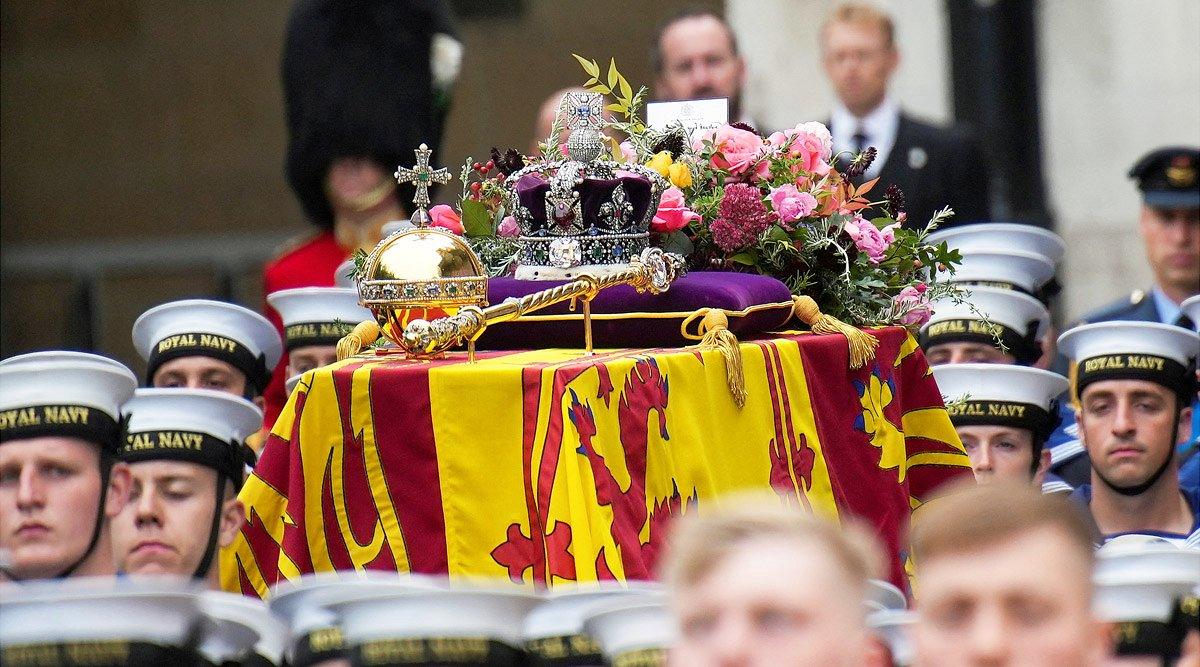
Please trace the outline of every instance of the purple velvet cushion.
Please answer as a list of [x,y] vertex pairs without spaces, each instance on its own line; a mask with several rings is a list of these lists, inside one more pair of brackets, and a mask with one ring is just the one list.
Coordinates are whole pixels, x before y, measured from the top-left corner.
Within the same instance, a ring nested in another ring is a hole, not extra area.
[[[618,286],[602,291],[591,305],[593,314],[625,313],[631,316],[619,320],[593,319],[594,343],[596,347],[656,347],[695,344],[680,334],[680,323],[692,312],[705,307],[735,312],[764,304],[779,304],[740,316],[729,316],[729,328],[742,339],[783,327],[791,316],[790,291],[782,282],[770,277],[735,272],[693,272],[676,281],[666,293],[655,295],[640,293],[628,286]],[[538,311],[532,315],[573,315],[572,319],[544,321],[522,319],[489,327],[479,341],[480,349],[520,349],[553,347],[582,348],[584,343],[581,307],[571,314],[568,303],[563,302]],[[488,280],[489,303],[497,304],[509,297],[520,297],[562,284],[554,281],[524,281],[505,277]],[[643,314],[674,313],[672,317],[651,317]],[[697,328],[694,323],[689,329],[694,334]]]

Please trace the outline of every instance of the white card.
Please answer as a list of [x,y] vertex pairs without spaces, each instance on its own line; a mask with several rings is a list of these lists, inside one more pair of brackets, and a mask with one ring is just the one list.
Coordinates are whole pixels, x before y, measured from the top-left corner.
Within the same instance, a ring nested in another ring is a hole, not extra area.
[[728,101],[725,97],[716,99],[691,100],[667,102],[655,102],[647,104],[647,125],[652,129],[663,130],[672,125],[681,124],[693,138],[700,132],[713,130],[728,122]]

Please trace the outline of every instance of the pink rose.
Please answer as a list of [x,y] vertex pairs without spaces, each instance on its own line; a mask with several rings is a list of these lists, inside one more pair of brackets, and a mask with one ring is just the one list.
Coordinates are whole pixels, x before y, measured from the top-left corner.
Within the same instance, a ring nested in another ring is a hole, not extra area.
[[801,158],[799,166],[803,171],[820,175],[827,174],[830,168],[828,162],[832,153],[832,136],[822,123],[808,122],[782,132],[774,132],[767,141],[777,152],[786,157]]
[[727,125],[723,125],[714,132],[700,139],[693,147],[697,150],[703,150],[703,138],[710,139],[714,145],[715,151],[711,158],[711,163],[714,168],[727,171],[736,179],[748,180],[765,179],[770,176],[770,164],[764,159],[768,147],[757,134]]
[[497,235],[506,238],[512,238],[518,236],[520,232],[519,226],[514,217],[510,215],[503,218],[497,229]]
[[619,144],[621,152],[621,159],[626,163],[637,163],[636,152],[630,141],[624,141]]
[[773,189],[770,194],[770,200],[775,211],[782,223],[789,223],[808,216],[814,211],[817,205],[816,197],[807,192],[800,192],[794,185],[788,184]]
[[670,187],[663,192],[658,208],[651,223],[651,231],[661,234],[666,234],[681,230],[689,224],[701,220],[700,215],[687,208],[682,191],[676,187]]
[[453,208],[445,204],[439,204],[434,206],[428,211],[431,221],[431,226],[444,228],[456,234],[462,235],[464,231],[460,216]]
[[869,221],[865,220],[860,214],[856,214],[854,218],[845,223],[844,229],[854,242],[859,251],[866,253],[870,262],[876,264],[882,261],[889,247],[895,240],[895,229],[899,223],[890,224],[881,230]]
[[916,285],[904,288],[899,294],[894,297],[893,302],[901,309],[901,323],[908,326],[923,326],[930,318],[932,314],[932,307],[925,294],[927,287],[923,282]]

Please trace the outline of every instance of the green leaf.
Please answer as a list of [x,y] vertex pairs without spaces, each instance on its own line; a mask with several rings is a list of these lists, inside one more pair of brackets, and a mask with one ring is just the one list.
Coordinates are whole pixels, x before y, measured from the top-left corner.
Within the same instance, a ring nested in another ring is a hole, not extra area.
[[678,253],[686,257],[690,255],[694,250],[694,245],[689,237],[683,231],[676,231],[665,236],[660,246],[664,252]]
[[587,73],[592,77],[598,80],[600,73],[598,64],[593,60],[590,61],[574,53],[572,55],[576,58],[586,73]]
[[590,92],[595,92],[607,95],[611,94],[612,91],[606,86],[600,83],[597,83],[589,88]]
[[588,80],[584,85],[584,87],[589,87],[594,85],[598,83],[598,79],[597,79],[593,77]]
[[745,251],[729,257],[730,261],[735,263],[750,266],[757,264],[757,258],[753,252],[749,251]]
[[622,99],[626,101],[631,101],[633,97],[633,92],[631,86],[623,75],[618,77],[618,82],[621,93]]
[[605,108],[610,111],[618,113],[625,113],[626,109],[625,105],[621,103],[614,103],[612,104],[608,104]]
[[610,58],[610,65],[608,70],[607,79],[608,85],[610,89],[618,87],[618,73],[615,64],[615,58]]
[[462,221],[464,228],[465,235],[471,237],[491,236],[493,232],[490,216],[486,207],[482,202],[468,199],[461,202]]

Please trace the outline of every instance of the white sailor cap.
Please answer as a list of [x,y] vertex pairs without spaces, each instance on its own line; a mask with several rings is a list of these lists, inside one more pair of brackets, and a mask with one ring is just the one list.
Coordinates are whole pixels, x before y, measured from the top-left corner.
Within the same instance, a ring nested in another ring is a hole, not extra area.
[[271,611],[289,627],[289,638],[286,653],[291,664],[308,664],[344,654],[346,647],[337,615],[330,609],[330,605],[363,597],[438,589],[442,583],[440,579],[418,575],[372,571],[315,572],[273,586],[268,602]]
[[959,303],[949,297],[932,302],[933,314],[920,331],[921,345],[926,348],[947,342],[976,342],[994,345],[1000,340],[1020,364],[1030,365],[1042,355],[1042,349],[1039,342],[1050,324],[1050,313],[1038,299],[1017,291],[973,285],[966,296]]
[[17,355],[0,360],[0,366],[11,366],[31,362],[54,361],[81,361],[93,363],[103,363],[107,362],[115,369],[119,370],[127,367],[117,360],[97,354],[86,352],[70,350],[46,350]]
[[359,295],[355,288],[324,287],[310,287],[277,291],[267,296],[267,300],[279,313],[284,325],[287,350],[305,346],[333,346],[344,336],[352,331],[355,325],[365,320],[374,320],[373,314],[358,303]]
[[1162,539],[1118,539],[1109,542],[1097,552],[1097,561],[1094,577],[1096,588],[1094,607],[1098,619],[1118,623],[1116,635],[1118,655],[1177,655],[1187,629],[1193,627],[1196,609],[1184,610],[1181,602],[1188,600],[1195,607],[1195,592],[1200,583],[1200,550],[1177,546]]
[[121,459],[131,463],[165,459],[193,463],[213,468],[239,487],[244,474],[245,458],[242,445],[248,437],[262,428],[263,412],[247,399],[224,392],[202,389],[168,388],[143,388],[137,390],[132,400],[125,404],[124,410],[129,416],[126,440],[120,454]]
[[166,303],[147,310],[134,323],[132,333],[134,346],[147,364],[146,380],[149,385],[155,372],[162,363],[179,357],[206,356],[227,362],[245,373],[248,382],[260,392],[264,389],[283,352],[282,343],[273,325],[261,315],[243,307],[213,300],[190,299]]
[[202,616],[199,643],[199,653],[214,664],[260,664],[281,665],[288,634],[286,625],[272,614],[264,602],[238,594],[215,591],[205,591],[200,594],[199,606]]
[[870,613],[867,618],[868,628],[886,644],[889,650],[891,660],[889,664],[899,667],[907,667],[915,662],[915,651],[912,638],[913,628],[918,618],[914,612],[903,609],[886,609]]
[[870,612],[885,610],[905,609],[907,605],[907,600],[903,592],[896,586],[888,582],[876,579],[868,579],[866,595],[864,603]]
[[944,241],[950,249],[958,249],[963,255],[982,250],[1014,250],[1041,256],[1054,265],[1058,264],[1065,254],[1066,244],[1060,236],[1051,231],[1027,224],[997,222],[963,225],[936,231],[928,235],[927,240],[930,245],[937,245]]
[[351,288],[357,290],[357,281],[356,277],[357,265],[353,258],[345,261],[338,265],[333,276],[334,282],[334,286],[340,288]]
[[594,610],[584,619],[584,632],[600,645],[602,652],[612,665],[628,661],[632,664],[653,664],[653,660],[665,658],[666,653],[674,644],[678,635],[677,621],[671,612],[666,601],[615,601]]
[[1040,442],[1044,442],[1060,421],[1056,400],[1069,386],[1067,379],[1051,371],[1014,365],[967,363],[942,365],[933,368],[934,379],[947,403],[947,410],[954,426],[981,425],[1009,426],[1029,429]]
[[614,582],[609,584],[581,585],[565,588],[557,587],[546,594],[542,602],[526,616],[524,624],[524,642],[527,651],[547,662],[567,661],[571,664],[603,664],[603,655],[598,644],[583,631],[584,619],[597,609],[617,601],[627,603],[637,601],[666,602],[667,594],[660,584],[648,582],[628,582],[622,585]]
[[519,589],[507,582],[505,587],[486,588],[474,585],[436,590],[370,596],[330,605],[338,616],[348,649],[363,664],[410,663],[507,665],[517,663],[524,656],[522,629],[525,617],[542,599],[538,596]]
[[968,283],[1005,289],[1016,289],[1029,294],[1037,294],[1055,275],[1055,264],[1042,255],[1021,250],[998,247],[982,247],[962,253],[962,259],[952,275],[949,271],[939,272],[939,279],[957,283]]
[[1185,300],[1181,303],[1181,311],[1192,320],[1194,327],[1200,327],[1200,293]]
[[136,378],[130,370],[108,358],[80,353],[45,352],[30,354],[0,366],[0,442],[46,436],[75,437],[93,442],[114,453],[121,444],[121,407],[132,395],[137,385]]
[[303,378],[303,374],[298,374],[285,379],[285,393],[290,396],[294,391],[299,382]]
[[0,646],[6,663],[59,665],[78,664],[181,664],[192,657],[191,636],[198,620],[198,597],[195,589],[183,582],[156,578],[135,580],[93,576],[92,578],[38,581],[8,588],[0,600]]
[[1158,383],[1174,391],[1188,404],[1193,400],[1196,385],[1195,366],[1196,357],[1200,350],[1200,335],[1177,326],[1151,322],[1131,321],[1111,321],[1077,326],[1063,333],[1058,339],[1058,349],[1076,363],[1074,394],[1077,398],[1089,384],[1096,381],[1114,379],[1139,379]]

